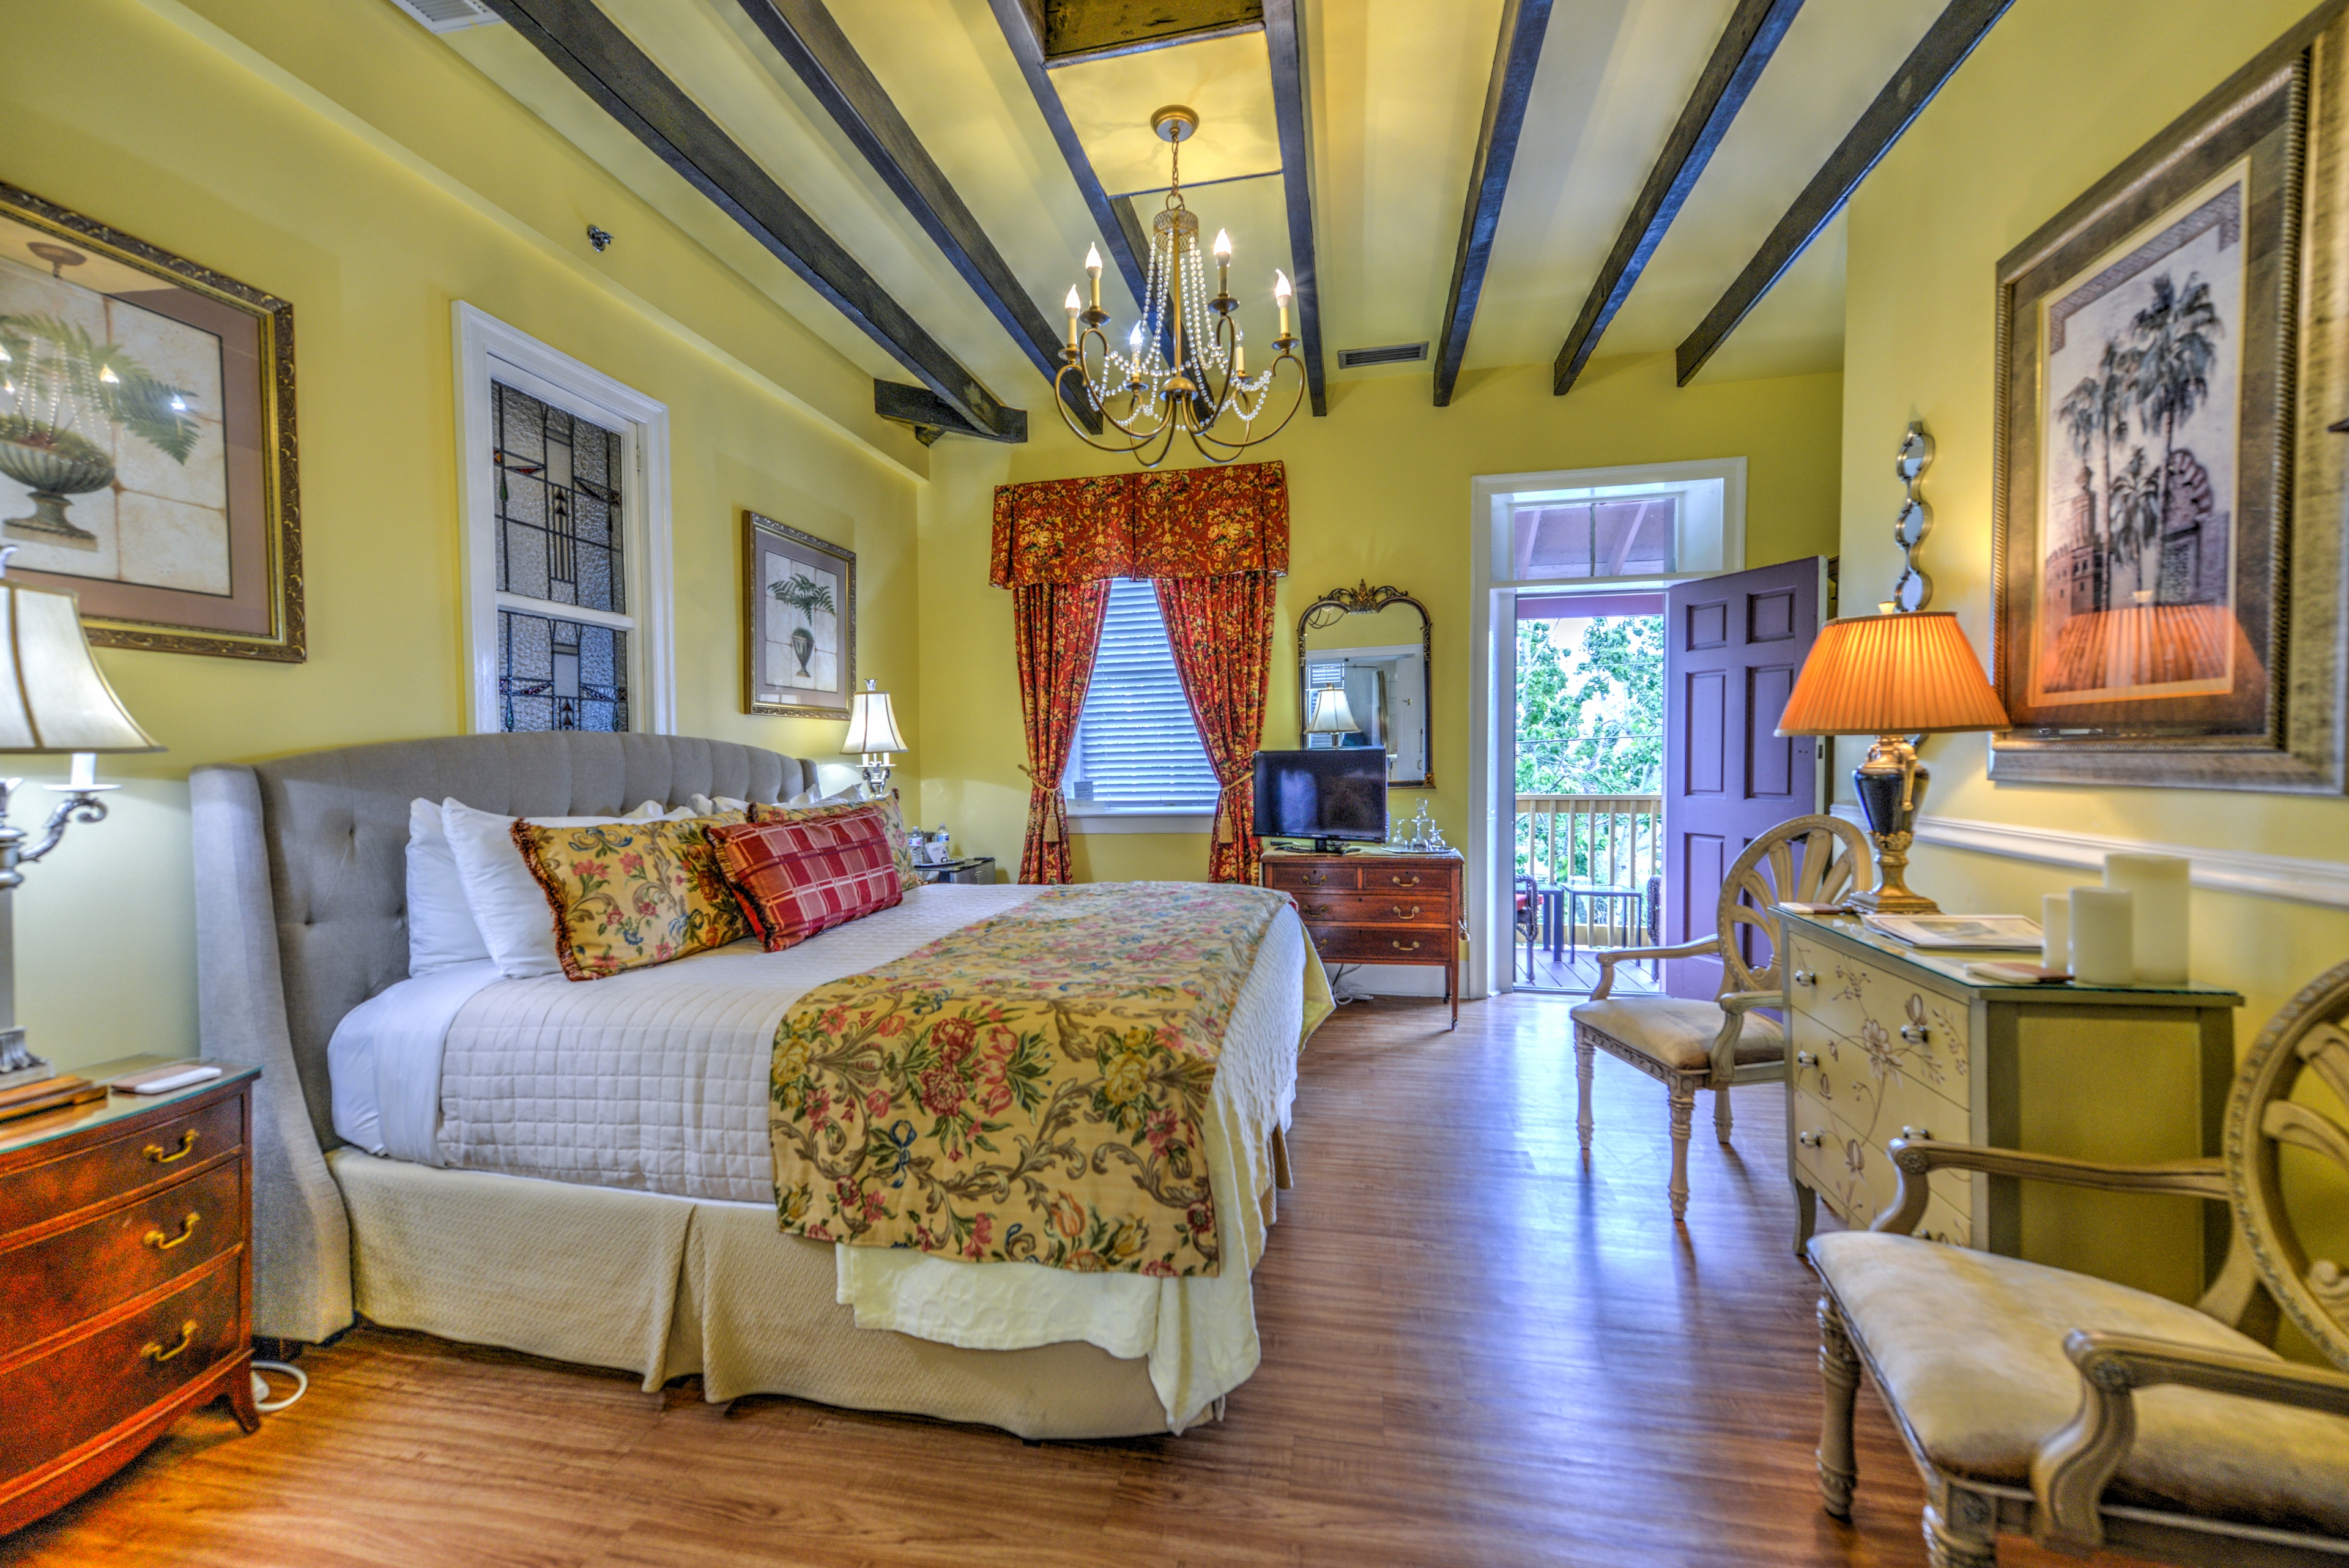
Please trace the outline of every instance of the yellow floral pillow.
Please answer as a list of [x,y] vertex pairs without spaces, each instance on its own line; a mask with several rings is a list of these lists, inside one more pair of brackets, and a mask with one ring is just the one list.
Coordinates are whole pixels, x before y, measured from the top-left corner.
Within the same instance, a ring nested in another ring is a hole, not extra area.
[[551,904],[558,957],[570,980],[584,981],[659,963],[730,943],[751,934],[706,836],[710,818],[554,827],[516,820],[512,838]]
[[879,800],[854,799],[830,805],[797,807],[776,805],[752,805],[750,818],[754,823],[800,822],[820,820],[880,805],[902,891],[910,892],[924,885],[918,874],[907,837],[896,791]]

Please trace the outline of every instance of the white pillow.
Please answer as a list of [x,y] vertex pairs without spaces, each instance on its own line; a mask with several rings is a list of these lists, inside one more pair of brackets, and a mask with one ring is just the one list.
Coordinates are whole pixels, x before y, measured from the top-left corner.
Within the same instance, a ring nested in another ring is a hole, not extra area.
[[[850,803],[863,798],[861,786],[853,786],[839,793],[825,794],[815,789],[807,790],[777,804],[789,808],[799,808]],[[751,803],[729,797],[714,797],[694,794],[689,796],[692,815],[708,815],[725,811],[748,811]]]
[[695,794],[689,795],[688,802],[693,815],[706,816],[727,811],[747,811],[750,803],[731,797],[712,797]]
[[[450,798],[441,804],[443,828],[469,908],[488,955],[508,978],[529,978],[563,972],[556,952],[551,905],[512,836],[513,817],[481,811]],[[657,820],[663,814],[657,802],[648,801],[624,816],[532,817],[530,822],[549,826],[602,826],[618,822]]]
[[486,959],[491,955],[470,908],[444,827],[442,806],[419,797],[410,803],[410,836],[407,848],[407,903],[411,976]]

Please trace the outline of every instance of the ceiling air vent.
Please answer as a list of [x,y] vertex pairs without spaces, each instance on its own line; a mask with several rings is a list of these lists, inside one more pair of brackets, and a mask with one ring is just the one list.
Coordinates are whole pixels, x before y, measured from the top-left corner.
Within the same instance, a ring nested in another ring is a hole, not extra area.
[[447,33],[479,26],[498,23],[502,18],[481,0],[394,0],[395,4],[428,29],[436,33]]
[[1422,342],[1340,350],[1339,363],[1340,369],[1353,369],[1425,360],[1428,357],[1428,342]]

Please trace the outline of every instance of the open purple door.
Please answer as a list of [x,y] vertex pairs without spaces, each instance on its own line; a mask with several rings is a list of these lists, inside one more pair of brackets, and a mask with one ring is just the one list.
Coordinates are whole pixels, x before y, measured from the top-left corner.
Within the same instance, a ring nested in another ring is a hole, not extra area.
[[[1713,934],[1721,882],[1744,846],[1781,821],[1821,809],[1816,739],[1777,737],[1774,732],[1821,621],[1826,562],[1815,557],[1673,586],[1667,595],[1665,757],[1662,812],[1666,840],[1663,941],[1671,946]],[[1718,992],[1723,969],[1716,959],[1667,961],[1664,987],[1670,994],[1708,1001]]]

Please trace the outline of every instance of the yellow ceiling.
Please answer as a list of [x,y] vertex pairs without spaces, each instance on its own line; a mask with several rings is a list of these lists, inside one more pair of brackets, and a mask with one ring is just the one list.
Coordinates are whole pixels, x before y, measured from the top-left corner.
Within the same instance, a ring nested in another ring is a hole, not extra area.
[[[1329,376],[1428,374],[1424,364],[1340,372],[1338,349],[1437,338],[1495,43],[1502,0],[1302,0],[1325,357]],[[1729,15],[1734,0],[1574,0],[1555,6],[1467,356],[1471,369],[1552,360]],[[1042,377],[731,0],[598,0],[606,13],[1000,399],[1039,412],[1050,399]],[[1942,0],[1808,0],[1601,345],[1599,356],[1669,349],[1695,326],[1930,22]],[[1056,330],[1061,298],[1099,234],[985,0],[830,0],[833,16]],[[1227,227],[1236,244],[1232,285],[1252,347],[1272,337],[1271,268],[1292,269],[1265,38],[1252,33],[1073,65],[1050,73],[1105,189],[1135,197],[1145,226],[1166,184],[1166,149],[1146,122],[1162,104],[1186,103],[1203,116],[1182,171],[1205,237]],[[878,348],[582,96],[508,27],[449,34],[449,43],[874,375],[910,379]],[[1843,240],[1840,222],[1796,265],[1704,371],[1708,381],[1836,368],[1842,358]],[[1133,307],[1112,265],[1103,288],[1120,338]]]

